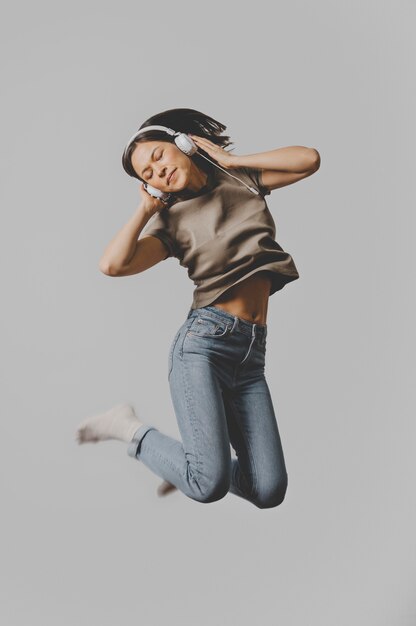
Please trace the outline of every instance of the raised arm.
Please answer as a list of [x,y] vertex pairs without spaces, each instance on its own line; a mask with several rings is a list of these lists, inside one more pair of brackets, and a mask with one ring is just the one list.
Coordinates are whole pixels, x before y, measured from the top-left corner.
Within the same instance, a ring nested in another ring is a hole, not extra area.
[[277,188],[292,184],[315,173],[320,168],[320,154],[316,149],[302,146],[289,146],[270,151],[249,155],[239,156],[235,155],[235,163],[237,167],[252,167],[261,169],[260,177],[260,181],[265,187],[271,191]]
[[141,188],[142,201],[132,216],[108,244],[99,263],[99,270],[108,276],[124,276],[141,272],[151,267],[166,258],[167,250],[162,241],[152,236],[144,236],[138,240],[140,234],[147,223],[154,213],[164,206],[161,201],[149,195],[145,190]]
[[224,168],[254,168],[260,170],[259,183],[270,191],[277,188],[291,184],[309,176],[318,170],[320,166],[320,154],[316,149],[303,146],[288,146],[265,152],[240,156],[225,150],[206,139],[197,136],[191,135],[196,144],[202,148]]

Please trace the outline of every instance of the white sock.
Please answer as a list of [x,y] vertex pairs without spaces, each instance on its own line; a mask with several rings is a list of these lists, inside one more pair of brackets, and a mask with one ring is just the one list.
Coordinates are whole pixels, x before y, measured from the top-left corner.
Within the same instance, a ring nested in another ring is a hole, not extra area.
[[79,426],[76,433],[76,437],[79,444],[87,442],[96,442],[111,439],[116,439],[129,443],[132,439],[134,434],[139,427],[143,424],[136,416],[133,408],[127,404],[121,404],[114,407],[105,413],[86,418]]

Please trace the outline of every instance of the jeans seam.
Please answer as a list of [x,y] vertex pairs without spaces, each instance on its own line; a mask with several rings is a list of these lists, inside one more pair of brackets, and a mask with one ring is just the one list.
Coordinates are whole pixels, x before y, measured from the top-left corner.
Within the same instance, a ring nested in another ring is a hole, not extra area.
[[196,423],[194,410],[193,405],[193,399],[188,383],[187,367],[186,360],[182,358],[182,382],[185,393],[185,401],[192,429],[192,434],[194,445],[194,453],[196,457],[196,466],[198,474],[198,485],[199,483],[199,477],[201,476],[202,458],[201,460],[199,441],[199,431]]
[[[253,468],[254,479],[253,482],[253,492],[250,497],[255,497],[256,493],[257,493],[258,479],[257,469],[254,455],[251,446],[249,439],[245,435],[245,434],[238,421],[237,417],[234,416],[234,422],[239,431],[243,441],[249,454],[250,462]],[[238,415],[238,412],[235,407],[233,399],[229,397],[228,401],[232,407],[235,415]]]
[[180,335],[180,329],[179,329],[176,334],[173,341],[172,345],[169,351],[168,364],[168,381],[169,379],[173,368],[173,364],[174,354],[175,348]]
[[180,343],[179,350],[179,356],[182,361],[183,359],[183,353],[184,343],[189,329],[193,322],[194,318],[192,317],[193,318],[188,318],[188,322],[184,327],[183,332],[183,336]]

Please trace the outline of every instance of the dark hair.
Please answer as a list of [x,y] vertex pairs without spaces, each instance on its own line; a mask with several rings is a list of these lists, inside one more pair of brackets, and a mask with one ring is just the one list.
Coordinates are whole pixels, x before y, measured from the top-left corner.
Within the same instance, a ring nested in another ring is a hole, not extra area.
[[[220,136],[227,127],[223,124],[209,116],[201,112],[187,108],[168,109],[149,118],[140,126],[139,130],[144,127],[151,125],[161,125],[166,126],[176,131],[197,135],[206,138],[212,142],[224,148],[229,145],[233,144],[229,136],[225,135]],[[131,161],[131,155],[138,143],[151,140],[159,140],[167,142],[174,143],[174,138],[163,131],[159,130],[149,130],[151,131],[141,133],[137,139],[129,147],[125,154],[123,151],[122,163],[124,170],[131,176],[145,182],[134,170]],[[197,153],[190,157],[199,168],[208,173],[215,167],[208,161]],[[212,157],[199,147],[198,150],[208,158],[212,160]]]

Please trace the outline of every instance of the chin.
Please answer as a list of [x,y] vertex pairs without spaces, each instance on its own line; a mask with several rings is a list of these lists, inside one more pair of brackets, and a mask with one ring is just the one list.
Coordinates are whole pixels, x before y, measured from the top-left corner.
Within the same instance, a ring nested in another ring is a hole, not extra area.
[[181,180],[180,176],[179,174],[176,178],[178,179],[175,182],[175,189],[172,191],[181,192],[179,191],[184,191],[187,187],[187,182],[186,180],[184,185]]

